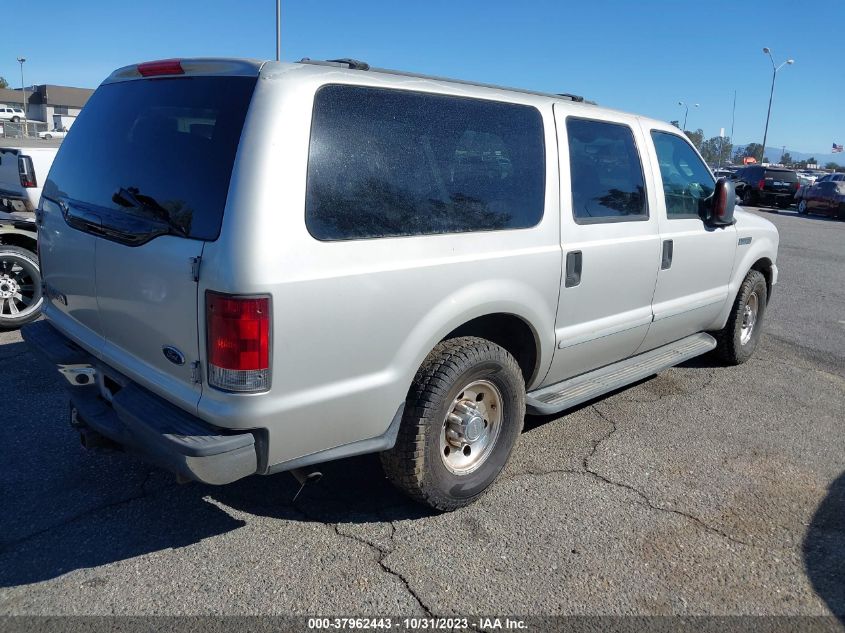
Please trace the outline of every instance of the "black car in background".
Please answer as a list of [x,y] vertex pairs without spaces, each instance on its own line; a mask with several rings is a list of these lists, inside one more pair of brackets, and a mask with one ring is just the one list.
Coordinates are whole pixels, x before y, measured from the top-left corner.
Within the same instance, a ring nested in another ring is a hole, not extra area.
[[741,199],[743,205],[754,206],[763,204],[785,208],[791,204],[799,187],[799,180],[795,171],[785,168],[752,165],[744,167],[735,173],[734,178],[737,194]]

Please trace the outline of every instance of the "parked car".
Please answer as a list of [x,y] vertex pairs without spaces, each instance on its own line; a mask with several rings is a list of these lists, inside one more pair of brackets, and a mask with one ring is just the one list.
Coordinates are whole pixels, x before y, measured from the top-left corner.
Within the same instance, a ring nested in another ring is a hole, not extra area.
[[784,208],[788,207],[793,201],[794,197],[800,186],[796,172],[787,168],[767,167],[753,165],[742,168],[734,175],[737,195],[741,198],[742,204],[748,206],[757,206],[762,204]]
[[25,119],[25,115],[22,108],[0,104],[0,121],[10,121],[16,123]]
[[65,129],[56,129],[52,130],[38,133],[38,137],[42,139],[64,138],[67,134],[68,131]]
[[830,173],[828,174],[824,174],[820,176],[810,185],[806,185],[802,184],[796,192],[794,198],[796,203],[800,208],[800,202],[813,185],[815,185],[830,181],[837,182],[845,182],[845,173]]
[[804,214],[810,213],[830,216],[845,220],[845,178],[837,179],[831,178],[817,183],[808,189],[798,204],[798,214]]
[[731,178],[735,172],[728,169],[722,168],[713,170],[713,174],[715,178],[719,179],[720,178]]
[[94,92],[59,151],[45,187],[39,214],[46,319],[23,327],[24,339],[60,371],[71,398],[70,420],[87,446],[121,445],[186,478],[221,485],[255,473],[267,475],[362,453],[379,452],[388,478],[411,497],[438,510],[452,510],[476,500],[496,479],[518,442],[526,412],[554,414],[714,349],[729,363],[740,364],[753,354],[777,274],[778,230],[767,220],[734,208],[733,184],[715,178],[688,139],[673,125],[587,104],[582,99],[380,70],[352,61],[286,63],[189,59],[145,63],[118,69]]

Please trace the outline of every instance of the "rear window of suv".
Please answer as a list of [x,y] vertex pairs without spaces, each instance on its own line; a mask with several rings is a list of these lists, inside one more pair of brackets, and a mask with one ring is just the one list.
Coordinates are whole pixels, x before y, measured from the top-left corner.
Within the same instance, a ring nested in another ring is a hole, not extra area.
[[798,182],[798,178],[795,172],[787,170],[766,170],[764,179],[782,182],[787,182],[791,183]]
[[307,177],[306,226],[314,238],[325,241],[526,228],[536,225],[543,217],[545,189],[545,154],[542,118],[537,108],[524,105],[417,92],[344,85],[326,85],[315,96]]
[[246,114],[257,79],[249,77],[182,77],[171,79],[142,79],[102,85],[89,100],[57,155],[44,188],[44,196],[56,200],[61,199],[107,210],[112,214],[137,214],[139,205],[178,229],[178,233],[194,239],[211,240],[218,238],[233,164]]

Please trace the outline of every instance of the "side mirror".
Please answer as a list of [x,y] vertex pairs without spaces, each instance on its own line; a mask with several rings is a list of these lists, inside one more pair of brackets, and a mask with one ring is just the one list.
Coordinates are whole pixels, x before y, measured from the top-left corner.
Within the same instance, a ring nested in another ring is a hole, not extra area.
[[707,217],[707,222],[712,225],[717,226],[728,226],[733,224],[736,199],[735,184],[723,178],[716,181],[714,192],[709,201]]

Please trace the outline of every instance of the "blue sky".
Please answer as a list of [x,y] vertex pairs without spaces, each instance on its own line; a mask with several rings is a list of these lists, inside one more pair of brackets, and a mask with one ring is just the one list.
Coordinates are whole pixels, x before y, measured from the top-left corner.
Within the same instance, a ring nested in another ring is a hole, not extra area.
[[[721,126],[730,132],[732,94],[737,91],[735,141],[761,143],[771,80],[771,65],[761,48],[769,45],[778,63],[790,56],[797,62],[779,72],[767,145],[827,154],[833,141],[845,144],[845,67],[842,52],[845,0],[808,4],[782,0],[762,2],[720,1],[593,0],[589,2],[476,0],[377,1],[282,0],[282,59],[355,57],[380,66],[556,92],[580,93],[605,105],[668,120],[684,117],[678,101],[700,102],[700,108],[690,111],[688,128],[702,127],[707,137],[717,135]],[[274,0],[186,0],[118,2],[111,0],[41,1],[37,29],[19,28],[7,21],[0,43],[0,74],[16,87],[21,82],[16,56],[26,56],[26,82],[94,87],[114,68],[139,61],[183,56],[233,56],[271,59],[275,54]]]

